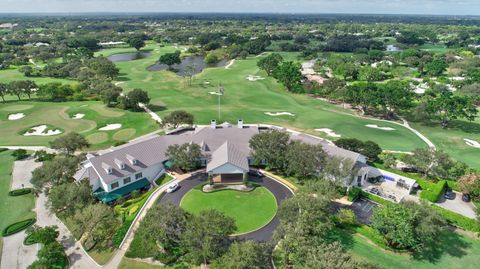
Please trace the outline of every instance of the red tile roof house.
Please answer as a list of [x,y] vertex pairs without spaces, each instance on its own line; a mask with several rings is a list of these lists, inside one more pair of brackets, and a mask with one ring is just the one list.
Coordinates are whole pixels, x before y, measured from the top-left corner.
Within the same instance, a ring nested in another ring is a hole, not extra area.
[[[206,172],[213,176],[217,182],[232,180],[240,180],[249,170],[249,166],[252,162],[249,141],[252,136],[268,129],[275,128],[285,130],[281,128],[272,126],[244,125],[241,119],[237,125],[223,124],[218,126],[213,119],[211,126],[198,127],[162,136],[156,136],[115,147],[96,155],[89,154],[86,160],[81,163],[81,167],[73,177],[77,180],[89,180],[94,193],[101,200],[106,203],[110,203],[121,197],[129,195],[134,190],[150,188],[152,182],[164,173],[168,159],[165,155],[168,146],[175,144],[194,143],[200,145],[203,157],[200,161],[206,168]],[[359,184],[366,179],[368,170],[361,168],[366,166],[367,158],[361,154],[336,147],[324,140],[310,135],[287,130],[291,134],[291,139],[298,140],[313,144],[321,144],[328,155],[350,159],[355,166],[363,169],[357,169]]]

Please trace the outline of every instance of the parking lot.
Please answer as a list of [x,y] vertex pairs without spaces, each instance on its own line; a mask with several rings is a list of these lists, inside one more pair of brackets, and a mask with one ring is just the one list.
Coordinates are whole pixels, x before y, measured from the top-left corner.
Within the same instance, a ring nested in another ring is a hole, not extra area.
[[357,199],[351,206],[351,209],[355,212],[358,221],[363,224],[370,224],[370,218],[373,213],[373,209],[377,206],[377,204],[369,200],[363,198],[359,198],[361,199]]

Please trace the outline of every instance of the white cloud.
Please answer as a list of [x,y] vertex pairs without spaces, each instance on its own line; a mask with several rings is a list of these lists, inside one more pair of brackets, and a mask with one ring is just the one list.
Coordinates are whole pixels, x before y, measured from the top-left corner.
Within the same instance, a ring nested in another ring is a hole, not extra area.
[[403,14],[461,14],[480,15],[480,0],[220,0],[102,0],[0,0],[0,12],[117,12],[260,12],[325,13],[374,13]]

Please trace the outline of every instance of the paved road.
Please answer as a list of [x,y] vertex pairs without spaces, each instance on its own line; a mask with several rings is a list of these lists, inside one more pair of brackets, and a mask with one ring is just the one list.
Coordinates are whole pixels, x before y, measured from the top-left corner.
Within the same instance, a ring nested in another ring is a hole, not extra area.
[[35,158],[30,157],[26,159],[14,162],[13,167],[11,190],[18,189],[23,187],[28,188],[34,187],[33,186],[30,181],[32,177],[32,171],[37,168],[43,164],[40,162],[35,162]]
[[[179,206],[181,200],[184,195],[190,190],[196,186],[206,181],[206,177],[203,173],[203,175],[199,175],[183,181],[179,183],[180,188],[176,191],[172,193],[166,194],[158,201],[161,203],[172,203]],[[256,182],[265,187],[276,197],[278,206],[286,198],[290,197],[292,193],[289,189],[280,183],[272,179],[267,177],[261,178],[256,178],[251,181]],[[279,222],[278,218],[276,216],[270,223],[258,230],[250,233],[238,236],[239,239],[251,239],[259,241],[266,241],[270,240],[274,230],[278,226]]]

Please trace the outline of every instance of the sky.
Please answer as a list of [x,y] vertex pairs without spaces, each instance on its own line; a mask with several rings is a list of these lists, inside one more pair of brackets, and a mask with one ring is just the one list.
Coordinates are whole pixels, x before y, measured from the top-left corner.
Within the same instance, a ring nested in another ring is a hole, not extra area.
[[0,13],[58,13],[101,12],[217,12],[240,13],[356,13],[379,14],[429,14],[452,15],[480,15],[480,0],[0,0]]

